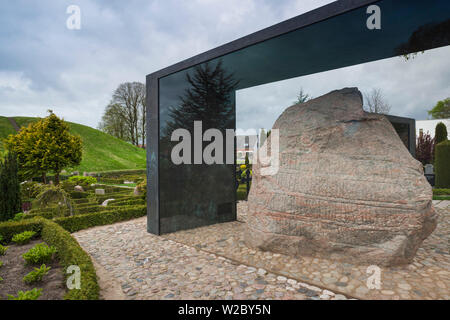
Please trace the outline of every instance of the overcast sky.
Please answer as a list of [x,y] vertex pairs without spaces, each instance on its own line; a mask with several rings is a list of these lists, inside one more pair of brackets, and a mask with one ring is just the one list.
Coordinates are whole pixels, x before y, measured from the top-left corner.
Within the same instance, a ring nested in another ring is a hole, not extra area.
[[[96,127],[115,88],[121,83],[131,81],[145,82],[145,75],[177,62],[333,1],[321,0],[151,0],[66,1],[44,0],[37,1],[16,0],[1,2],[0,9],[0,116],[45,116],[48,108],[69,121]],[[363,92],[379,87],[392,107],[391,114],[423,119],[427,117],[426,110],[430,109],[436,102],[450,96],[450,48],[446,47],[428,52],[407,63],[402,58],[395,58],[280,82],[240,91],[237,95],[238,128],[270,128],[280,113],[294,101],[300,87],[306,92],[316,97],[335,89],[358,86]],[[74,4],[81,8],[81,30],[70,30],[66,27],[67,7]]]

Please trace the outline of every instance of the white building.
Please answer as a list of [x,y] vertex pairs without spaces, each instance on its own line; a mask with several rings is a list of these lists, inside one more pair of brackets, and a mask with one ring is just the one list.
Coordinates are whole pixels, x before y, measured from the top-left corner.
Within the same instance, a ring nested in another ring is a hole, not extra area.
[[420,120],[416,121],[416,137],[419,137],[421,131],[424,134],[428,133],[430,134],[432,138],[434,138],[436,125],[440,122],[444,123],[445,124],[447,128],[447,132],[450,133],[450,119],[439,119],[435,120]]

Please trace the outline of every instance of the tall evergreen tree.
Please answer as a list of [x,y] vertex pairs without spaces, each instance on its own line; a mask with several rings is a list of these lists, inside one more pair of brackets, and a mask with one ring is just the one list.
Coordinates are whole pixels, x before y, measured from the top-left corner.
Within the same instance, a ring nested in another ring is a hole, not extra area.
[[189,87],[181,98],[179,107],[171,108],[169,115],[171,119],[168,124],[165,131],[166,135],[170,137],[171,133],[176,129],[183,128],[192,132],[194,121],[202,121],[203,131],[212,128],[223,130],[229,128],[233,128],[234,120],[234,112],[232,95],[238,83],[234,78],[233,74],[228,74],[223,67],[221,60],[214,66],[210,63],[206,63],[200,66],[196,67],[193,75],[187,74],[186,80],[189,84]]
[[18,172],[18,168],[17,159],[16,155],[12,153],[8,153],[4,161],[5,162],[0,161],[0,221],[6,221],[13,218],[15,215],[21,211],[20,185],[19,181]]
[[448,138],[448,134],[446,126],[443,122],[439,122],[436,126],[435,131],[435,144],[439,144],[439,143],[447,140]]

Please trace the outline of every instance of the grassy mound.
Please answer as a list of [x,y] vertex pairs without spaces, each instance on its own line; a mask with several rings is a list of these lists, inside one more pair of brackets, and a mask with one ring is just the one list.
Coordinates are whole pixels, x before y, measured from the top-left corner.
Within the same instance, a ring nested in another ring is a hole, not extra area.
[[[83,141],[83,159],[80,166],[68,169],[73,171],[90,172],[129,169],[141,169],[146,167],[146,154],[145,150],[136,147],[128,143],[95,129],[79,124],[68,122],[70,126],[70,133],[80,135]],[[6,117],[0,117],[0,140],[16,132]],[[13,117],[20,127],[26,126],[30,123],[38,120],[38,118],[22,117]],[[4,152],[2,144],[0,142],[0,154]]]

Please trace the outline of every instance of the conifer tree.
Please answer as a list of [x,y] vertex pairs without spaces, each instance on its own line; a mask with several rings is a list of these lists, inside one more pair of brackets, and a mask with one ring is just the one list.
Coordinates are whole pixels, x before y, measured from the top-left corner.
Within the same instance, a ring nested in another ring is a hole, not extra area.
[[13,218],[15,215],[21,211],[20,185],[19,181],[17,159],[16,155],[12,153],[8,153],[4,161],[0,161],[0,221],[6,221]]

